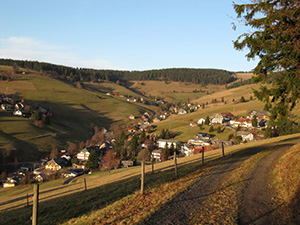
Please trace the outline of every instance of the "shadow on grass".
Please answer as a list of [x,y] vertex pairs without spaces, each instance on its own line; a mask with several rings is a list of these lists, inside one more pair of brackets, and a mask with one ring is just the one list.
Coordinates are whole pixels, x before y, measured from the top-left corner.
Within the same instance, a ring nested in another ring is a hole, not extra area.
[[[133,177],[122,180],[84,191],[79,192],[54,199],[48,200],[40,203],[39,212],[39,224],[54,224],[61,223],[75,217],[90,213],[94,210],[103,208],[122,198],[139,190],[140,186],[140,176],[138,175]],[[213,160],[202,166],[199,158],[193,160],[179,167],[178,172],[179,177],[187,175],[199,169],[221,164],[229,164],[235,161],[242,161],[249,156],[253,155],[263,150],[275,148],[288,145],[283,143],[281,144],[271,144],[266,146],[249,148],[239,152],[231,154],[226,157]],[[2,212],[0,215],[1,217],[0,224],[31,224],[31,207],[25,207],[9,211]],[[174,178],[174,169],[172,165],[168,166],[170,167],[156,170],[154,174],[147,173],[145,183],[145,189],[151,188],[172,181]]]
[[[122,198],[139,190],[140,186],[140,176],[138,175],[133,177],[120,181],[104,185],[103,186],[76,193],[50,200],[45,201],[40,203],[39,212],[39,224],[55,224],[63,222],[72,218],[86,214],[94,210],[103,208],[108,205]],[[1,217],[0,224],[31,224],[30,215],[31,217],[31,207],[26,207],[4,212],[0,214]],[[145,189],[157,186],[174,180],[174,170],[173,166],[168,166],[170,167],[155,171],[154,175],[150,172],[146,174],[145,183]],[[187,165],[181,166],[178,172],[178,176],[183,176],[203,167],[197,159],[195,162]]]

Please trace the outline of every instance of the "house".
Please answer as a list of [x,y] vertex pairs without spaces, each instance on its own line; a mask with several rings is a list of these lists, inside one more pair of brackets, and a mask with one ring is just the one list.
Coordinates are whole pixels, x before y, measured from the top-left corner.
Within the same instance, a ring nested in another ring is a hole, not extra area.
[[131,114],[129,117],[129,119],[134,120],[135,118],[135,116]]
[[62,173],[62,176],[65,178],[73,178],[79,175],[77,172],[73,171],[68,171],[64,173]]
[[23,114],[21,110],[17,109],[19,110],[15,110],[13,113],[13,115],[18,116],[22,116],[22,114]]
[[150,119],[151,118],[151,114],[147,112],[145,112],[142,116],[141,118],[144,119]]
[[57,171],[61,169],[63,167],[59,164],[59,160],[57,159],[51,159],[50,162],[49,160],[45,166],[45,169],[48,170]]
[[17,110],[22,110],[24,108],[24,104],[21,102],[17,102],[16,104],[15,102],[14,108]]
[[195,139],[193,138],[188,140],[188,144],[195,146],[197,146],[210,145],[210,140],[208,139]]
[[255,115],[257,118],[258,119],[262,119],[269,120],[269,118],[271,114],[271,113],[265,110],[253,110],[247,114],[247,118],[252,119]]
[[160,122],[162,120],[159,118],[155,117],[153,120],[154,124],[156,122]]
[[161,114],[159,117],[161,120],[165,120],[167,117],[167,113],[163,113],[165,114]]
[[16,183],[4,182],[3,184],[3,188],[15,187],[16,185]]
[[156,143],[159,149],[160,148],[165,148],[167,144],[168,148],[172,148],[171,147],[173,143],[174,148],[177,148],[178,144],[179,144],[178,141],[170,140],[162,139],[158,139],[156,142]]
[[203,132],[199,132],[196,136],[197,138],[204,139],[209,139],[210,138],[208,133]]
[[131,98],[127,98],[128,103],[129,102],[133,102],[131,103],[138,101],[133,97],[129,97]]
[[186,156],[192,155],[194,151],[194,148],[191,146],[193,145],[185,144],[183,145],[182,145],[181,149],[181,153],[182,153]]
[[252,123],[251,119],[245,117],[241,117],[235,120],[231,120],[230,123],[232,125],[236,127],[240,126],[241,127],[251,128],[252,127]]
[[134,133],[138,130],[134,127],[132,127],[127,130],[129,131],[127,132]]
[[131,160],[122,160],[120,164],[121,164],[121,167],[126,167],[126,168],[130,167],[134,165],[134,162]]
[[174,113],[177,114],[178,112],[178,108],[175,106],[171,106],[169,109],[169,111]]
[[190,123],[191,128],[192,127],[196,127],[198,125],[197,122],[193,121],[195,122]]
[[187,111],[181,108],[178,110],[178,114],[180,115],[187,114]]
[[152,126],[150,124],[144,123],[146,124],[142,124],[140,127],[140,130],[143,131],[143,130],[147,132],[151,132],[152,130]]
[[229,121],[234,119],[235,118],[234,115],[230,112],[222,112],[221,115],[223,118],[223,122],[229,122]]
[[13,109],[13,105],[9,104],[1,104],[1,109],[5,111],[12,111]]
[[262,127],[260,128],[265,127],[267,126],[267,123],[268,121],[264,119],[261,119],[261,121],[260,119],[258,123],[259,127]]
[[39,175],[35,175],[33,178],[33,180],[40,183],[46,181],[46,176],[43,174],[37,174]]
[[241,136],[243,141],[247,141],[247,142],[255,140],[254,139],[254,135],[252,133],[244,131],[239,131],[238,133],[237,131],[237,136]]
[[[107,143],[103,146],[102,145],[100,146],[98,145],[90,146],[83,149],[78,153],[77,154],[76,156],[79,161],[87,161],[89,157],[91,151],[94,150],[95,150],[98,156],[101,154],[103,154],[104,155],[106,148],[104,148],[110,145]],[[101,149],[101,146],[103,147]]]
[[205,119],[204,118],[200,118],[197,123],[200,125],[201,124],[205,124]]
[[214,113],[210,118],[211,123],[214,124],[222,124],[224,120],[224,119],[222,115],[218,113]]
[[82,149],[79,153],[78,152],[76,156],[79,161],[87,161],[89,157],[90,153],[87,149],[88,148],[86,148]]
[[153,150],[152,153],[152,157],[156,162],[160,162],[162,158],[162,150],[158,149],[157,150]]

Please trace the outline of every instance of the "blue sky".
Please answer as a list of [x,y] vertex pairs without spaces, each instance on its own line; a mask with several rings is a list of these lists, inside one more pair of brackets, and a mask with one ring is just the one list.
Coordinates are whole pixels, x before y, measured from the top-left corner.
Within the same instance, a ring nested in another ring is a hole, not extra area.
[[242,33],[248,30],[244,27],[238,26],[236,32],[232,28],[232,22],[236,22],[231,0],[214,0],[210,1],[198,0],[162,0],[158,1],[128,0],[54,0],[42,1],[0,0],[0,58],[6,58],[35,60],[76,67],[86,67],[100,69],[144,70],[149,69],[189,67],[187,68],[211,68],[226,69],[232,71],[249,71],[255,67],[256,62],[247,60],[245,56],[246,51],[241,52],[234,50],[232,42]]

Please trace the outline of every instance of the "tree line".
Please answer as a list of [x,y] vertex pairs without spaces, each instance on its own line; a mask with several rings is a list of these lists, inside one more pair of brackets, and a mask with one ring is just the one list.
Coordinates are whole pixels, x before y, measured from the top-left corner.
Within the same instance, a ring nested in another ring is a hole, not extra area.
[[30,70],[40,71],[45,75],[58,79],[74,83],[87,81],[98,82],[104,80],[115,82],[126,83],[131,80],[157,80],[170,81],[191,82],[205,85],[210,84],[218,84],[220,85],[229,84],[237,79],[229,71],[217,69],[202,69],[180,68],[161,69],[157,70],[135,71],[109,70],[99,70],[84,68],[76,68],[35,61],[5,59],[1,58],[0,61],[0,65],[6,65],[13,66],[16,64],[20,67]]

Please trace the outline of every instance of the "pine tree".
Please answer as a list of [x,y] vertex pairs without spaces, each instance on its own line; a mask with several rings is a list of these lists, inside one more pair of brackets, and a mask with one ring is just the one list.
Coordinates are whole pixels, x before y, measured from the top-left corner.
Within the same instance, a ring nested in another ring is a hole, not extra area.
[[[299,0],[257,0],[249,3],[241,4],[233,4],[238,18],[240,18],[245,26],[252,27],[251,31],[240,35],[234,43],[235,49],[240,50],[245,48],[249,50],[247,57],[249,59],[259,58],[259,61],[254,70],[255,74],[260,75],[254,80],[257,82],[267,82],[269,77],[272,77],[274,85],[271,87],[262,86],[260,90],[255,91],[255,95],[259,100],[272,105],[272,123],[276,126],[285,126],[287,123],[289,110],[293,109],[299,101],[300,95],[300,69],[299,62],[300,48],[295,46],[300,46],[300,9]],[[278,120],[286,120],[282,124]]]
[[99,163],[98,156],[96,152],[96,150],[92,149],[94,150],[91,150],[88,160],[86,163],[85,167],[89,169],[94,170],[98,168],[99,167]]
[[138,140],[136,136],[137,135],[134,135],[131,140],[130,143],[130,152],[135,156],[137,155],[138,151]]
[[245,98],[244,97],[243,95],[240,100],[240,102],[246,102]]
[[165,133],[165,139],[170,139],[170,133],[168,129],[167,129]]
[[258,125],[258,122],[257,117],[258,116],[254,115],[251,121],[252,122],[252,126],[255,127],[259,126]]
[[205,120],[205,125],[209,125],[210,123],[210,119],[208,115]]

